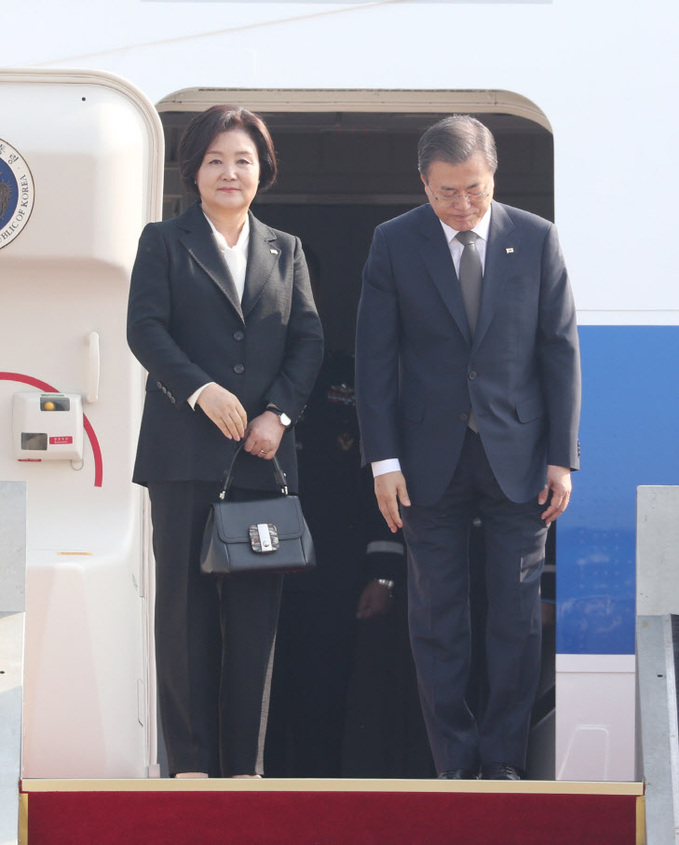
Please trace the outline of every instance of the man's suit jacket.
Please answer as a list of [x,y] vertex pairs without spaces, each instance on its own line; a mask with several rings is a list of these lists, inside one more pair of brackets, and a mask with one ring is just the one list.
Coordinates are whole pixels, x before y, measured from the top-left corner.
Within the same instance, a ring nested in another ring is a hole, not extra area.
[[377,227],[365,269],[357,332],[357,397],[364,460],[368,462],[399,457],[412,501],[424,505],[433,504],[443,494],[455,471],[466,430],[470,406],[474,409],[480,436],[497,481],[510,501],[527,502],[545,485],[547,463],[578,469],[579,451],[577,437],[580,397],[579,353],[574,304],[555,227],[549,221],[493,201],[479,316],[472,342],[460,288],[441,223],[428,203]]
[[[322,330],[314,304],[300,239],[268,227],[251,215],[247,270],[242,303],[200,205],[196,204],[175,219],[147,225],[142,234],[132,275],[128,314],[128,342],[133,352],[149,373],[134,476],[135,482],[164,481],[218,481],[230,463],[236,444],[226,438],[198,406],[193,411],[186,400],[201,386],[212,380],[238,396],[250,420],[264,411],[268,402],[277,405],[294,420],[301,414],[322,360]],[[256,489],[271,489],[273,473],[269,462],[245,454],[238,459],[235,484]],[[294,435],[286,432],[277,455],[293,489],[297,485]]]

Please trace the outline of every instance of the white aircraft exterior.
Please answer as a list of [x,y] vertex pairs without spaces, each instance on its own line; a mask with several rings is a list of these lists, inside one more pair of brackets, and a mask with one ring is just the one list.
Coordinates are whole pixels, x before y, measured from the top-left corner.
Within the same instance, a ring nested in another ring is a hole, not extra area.
[[[141,777],[157,773],[151,632],[152,567],[143,495],[130,482],[144,377],[125,345],[124,320],[129,273],[142,225],[182,205],[172,153],[173,131],[194,112],[218,102],[236,102],[263,113],[288,149],[289,169],[310,177],[268,201],[271,213],[296,206],[321,209],[331,205],[385,207],[425,201],[410,182],[401,189],[401,166],[368,190],[374,166],[362,158],[362,139],[412,137],[419,122],[461,110],[485,116],[502,137],[498,188],[517,205],[526,189],[556,220],[576,297],[583,354],[582,471],[575,476],[572,505],[559,522],[557,557],[556,734],[555,777],[579,780],[632,780],[635,775],[635,554],[637,486],[679,484],[679,300],[672,207],[678,179],[676,83],[679,74],[674,5],[667,0],[542,0],[431,2],[252,2],[124,0],[114,3],[24,1],[4,8],[0,77],[0,182],[17,182],[12,208],[0,204],[0,479],[26,481],[28,494],[28,582],[24,770],[27,777]],[[69,398],[64,431],[55,431],[40,462],[21,452],[21,435],[38,433],[44,410],[31,397],[52,392]],[[327,178],[315,189],[313,160],[294,161],[294,150],[316,150],[329,138],[338,145],[339,189]],[[338,289],[328,294],[340,313],[354,313]],[[662,587],[677,597],[676,579]],[[66,444],[76,456],[53,453]]]

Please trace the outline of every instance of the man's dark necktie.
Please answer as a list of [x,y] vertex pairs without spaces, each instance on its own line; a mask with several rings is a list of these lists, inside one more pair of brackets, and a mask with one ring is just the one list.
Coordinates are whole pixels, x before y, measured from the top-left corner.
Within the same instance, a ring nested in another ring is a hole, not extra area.
[[[459,279],[469,327],[473,338],[476,325],[480,303],[483,272],[480,257],[476,246],[477,234],[471,231],[457,232],[456,239],[464,245],[460,263]],[[469,412],[468,426],[474,431],[478,433],[478,428],[473,408]]]
[[473,338],[479,310],[483,273],[480,257],[476,246],[477,234],[471,231],[457,232],[456,239],[464,245],[460,263],[459,279],[470,331]]

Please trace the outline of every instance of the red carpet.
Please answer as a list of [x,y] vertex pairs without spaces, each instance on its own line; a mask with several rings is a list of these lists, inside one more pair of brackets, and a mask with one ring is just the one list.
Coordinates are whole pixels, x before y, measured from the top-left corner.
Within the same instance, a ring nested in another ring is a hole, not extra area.
[[[112,791],[41,791],[35,791],[30,781],[23,785],[28,794],[28,845],[130,845],[156,843],[171,845],[327,845],[435,845],[452,843],[521,845],[636,845],[638,785],[629,784],[618,787],[637,787],[628,794],[591,794],[555,793],[553,789],[569,785],[550,784],[550,792],[543,791],[547,784],[533,783],[530,793],[503,784],[493,792],[448,787],[443,791],[365,791],[366,787],[380,789],[385,782],[363,782],[359,790],[339,791],[339,781],[333,781],[332,791],[314,788],[320,781],[295,782],[296,788],[283,791],[260,782],[255,789],[204,789],[134,790],[135,781],[117,781],[125,787]],[[579,785],[575,788],[611,786],[611,784]]]

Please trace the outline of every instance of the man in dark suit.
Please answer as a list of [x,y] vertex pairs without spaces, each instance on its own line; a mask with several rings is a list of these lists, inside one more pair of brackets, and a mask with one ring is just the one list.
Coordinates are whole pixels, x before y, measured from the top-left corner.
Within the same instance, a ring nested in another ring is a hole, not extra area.
[[[548,526],[566,509],[571,489],[570,473],[579,462],[577,434],[580,398],[579,352],[573,300],[555,228],[548,220],[492,201],[497,157],[492,133],[470,116],[454,115],[427,129],[418,146],[419,169],[429,203],[377,227],[365,271],[357,328],[357,395],[364,461],[372,463],[378,505],[392,531],[402,526],[408,549],[410,630],[424,715],[439,777],[453,778],[519,779],[524,768],[530,713],[538,679],[541,639],[539,589]],[[471,522],[480,514],[485,528],[488,613],[486,636],[489,695],[483,716],[477,724],[465,700],[470,664],[468,541]]]

